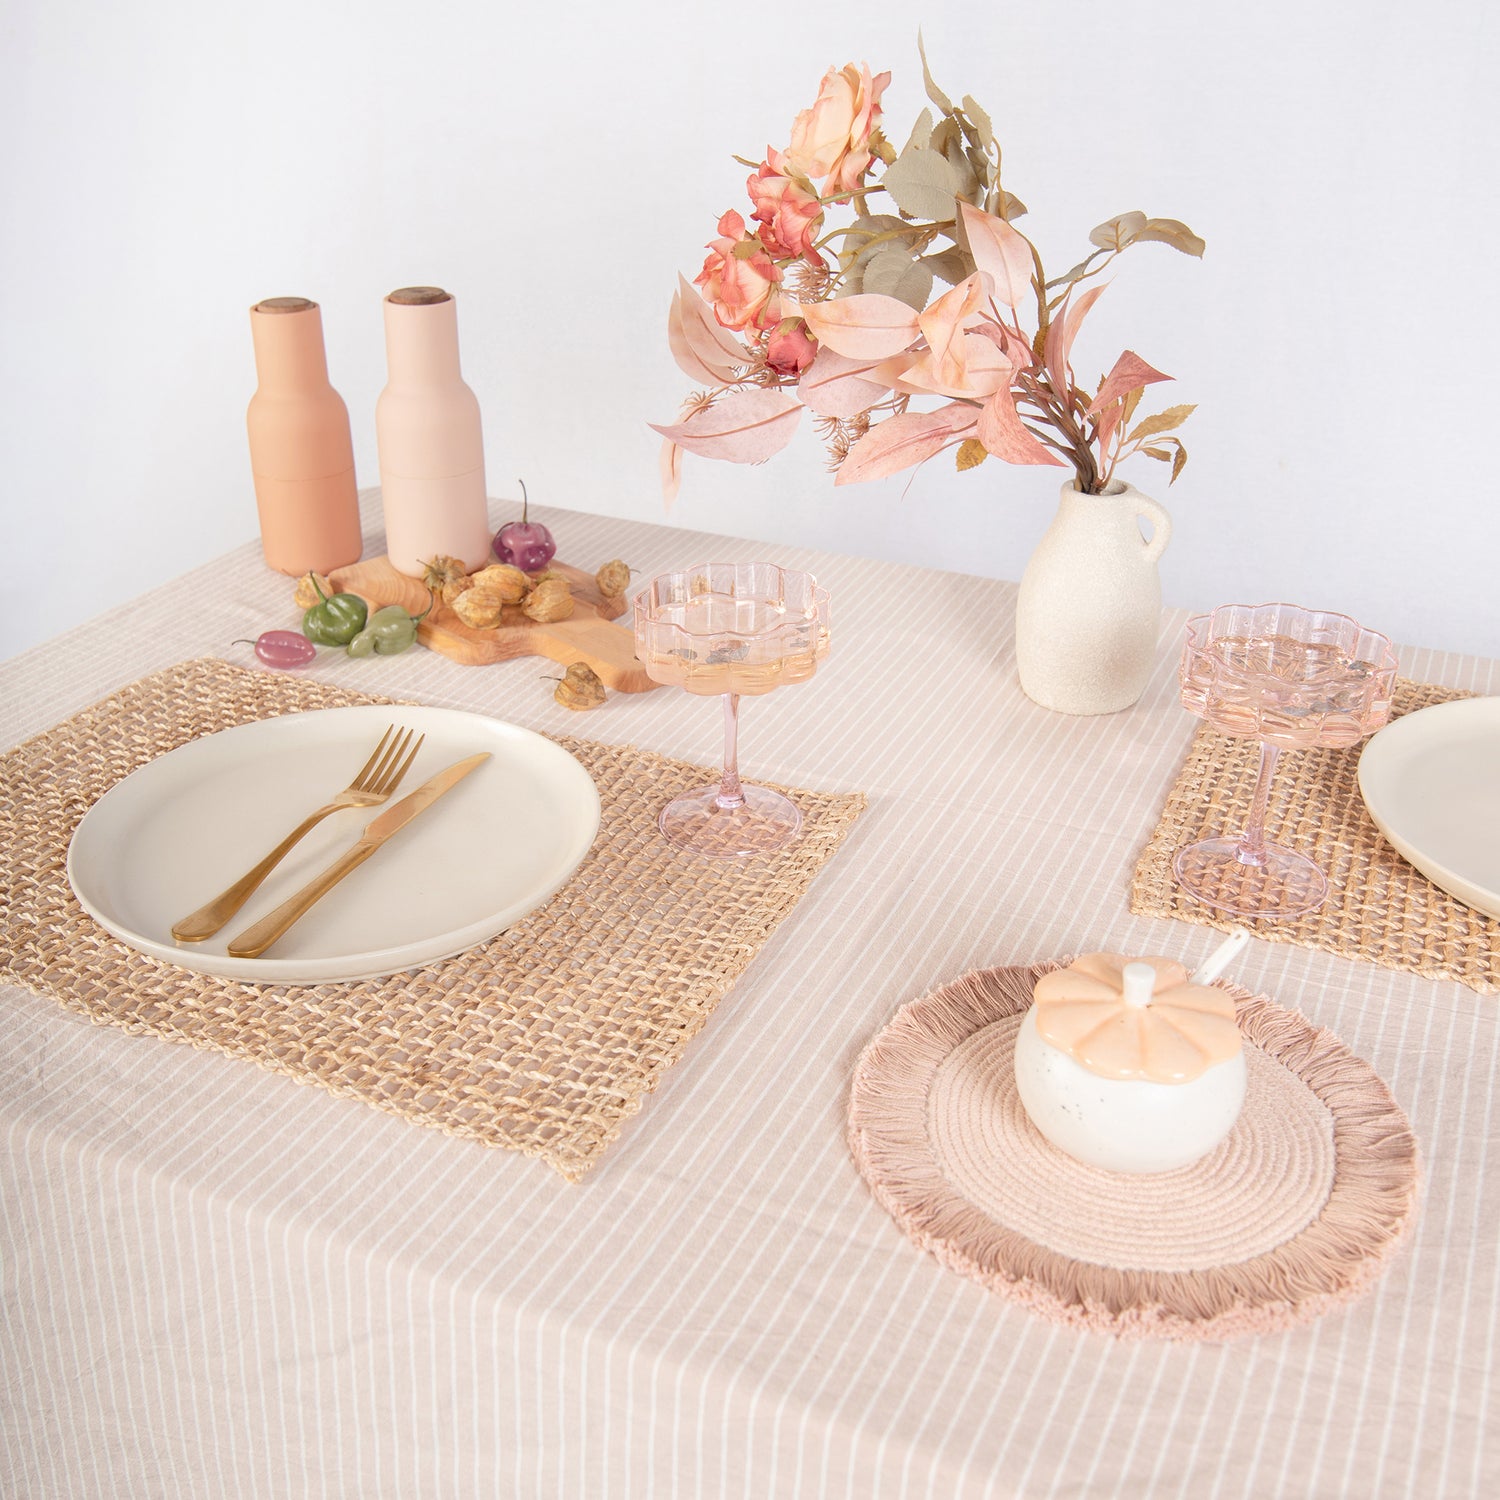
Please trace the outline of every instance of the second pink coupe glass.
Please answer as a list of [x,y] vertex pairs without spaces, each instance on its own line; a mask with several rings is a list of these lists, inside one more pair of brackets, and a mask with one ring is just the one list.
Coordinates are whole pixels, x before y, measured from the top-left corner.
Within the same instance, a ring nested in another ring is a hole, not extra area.
[[637,654],[652,680],[697,694],[723,697],[725,732],[724,766],[719,783],[676,797],[663,808],[657,821],[663,834],[675,845],[709,856],[732,857],[775,852],[798,835],[802,816],[794,803],[777,790],[740,782],[736,761],[739,697],[762,695],[780,686],[808,681],[826,655],[829,647],[829,595],[809,573],[758,564],[702,564],[658,576],[633,599]]
[[1264,820],[1275,765],[1282,749],[1349,747],[1388,721],[1397,663],[1390,641],[1344,615],[1283,604],[1227,605],[1189,620],[1179,669],[1182,704],[1226,734],[1260,740],[1260,768],[1244,833],[1202,840],[1177,851],[1173,870],[1182,889],[1201,903],[1237,916],[1291,917],[1313,909],[1323,901],[1328,886],[1324,874],[1308,856],[1264,839]]

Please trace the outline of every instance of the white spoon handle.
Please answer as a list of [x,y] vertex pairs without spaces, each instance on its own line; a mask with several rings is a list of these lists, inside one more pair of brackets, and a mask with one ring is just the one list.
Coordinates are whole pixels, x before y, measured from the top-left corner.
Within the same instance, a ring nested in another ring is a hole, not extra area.
[[1237,927],[1232,929],[1229,935],[1208,957],[1190,977],[1189,983],[1196,985],[1206,984],[1218,977],[1234,958],[1250,941],[1251,935],[1248,929]]

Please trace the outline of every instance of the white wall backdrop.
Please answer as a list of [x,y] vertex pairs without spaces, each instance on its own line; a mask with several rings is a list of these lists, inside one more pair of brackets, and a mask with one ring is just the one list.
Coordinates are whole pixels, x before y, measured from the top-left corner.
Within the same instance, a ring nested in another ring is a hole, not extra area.
[[[1170,492],[1161,466],[1138,459],[1126,475],[1173,511],[1177,533],[1162,565],[1167,602],[1195,606],[1276,598],[1347,611],[1405,641],[1500,656],[1500,485],[1496,478],[1500,117],[1494,11],[1481,0],[1273,0],[1233,7],[1174,0],[1019,4],[879,1],[807,7],[379,0],[8,0],[0,19],[0,395],[5,553],[0,655],[20,650],[256,534],[243,414],[254,385],[247,307],[264,296],[301,293],[322,303],[332,379],[350,406],[361,485],[377,483],[372,410],[384,377],[380,299],[395,286],[435,282],[458,297],[465,374],[484,406],[490,489],[569,508],[661,519],[653,421],[671,421],[688,384],[669,357],[663,322],[677,271],[695,274],[719,213],[744,204],[744,157],[781,144],[826,67],[861,60],[896,73],[885,100],[891,135],[902,139],[923,102],[915,35],[920,20],[938,82],[987,106],[1006,151],[1006,177],[1054,274],[1081,257],[1090,226],[1126,209],[1184,219],[1208,241],[1201,263],[1154,244],[1131,250],[1079,339],[1079,372],[1105,369],[1127,345],[1178,378],[1169,398],[1200,403],[1184,432],[1192,461]],[[987,465],[961,476],[942,458],[912,476],[835,491],[811,428],[770,465],[745,470],[689,458],[674,518],[693,527],[1015,578],[1055,507],[1057,473]]]

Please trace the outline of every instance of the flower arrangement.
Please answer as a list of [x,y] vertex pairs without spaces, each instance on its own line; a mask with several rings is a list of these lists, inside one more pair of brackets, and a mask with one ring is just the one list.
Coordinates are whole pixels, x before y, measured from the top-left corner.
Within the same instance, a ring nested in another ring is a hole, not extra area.
[[[1038,249],[1016,225],[1026,206],[1001,184],[1002,154],[987,113],[967,95],[957,106],[934,84],[923,54],[926,108],[900,151],[884,136],[880,99],[892,76],[852,65],[826,72],[815,105],[797,115],[786,150],[769,148],[747,181],[751,219],[726,211],[694,285],[681,276],[669,315],[669,344],[679,366],[704,388],[689,397],[676,424],[661,426],[663,483],[669,499],[679,487],[682,452],[741,463],[762,463],[790,442],[805,407],[815,416],[839,484],[879,478],[917,465],[951,447],[961,471],[993,456],[1010,464],[1072,466],[1080,492],[1104,492],[1121,461],[1137,453],[1170,463],[1174,481],[1187,458],[1177,431],[1195,407],[1179,404],[1135,422],[1144,387],[1170,378],[1127,349],[1090,392],[1079,386],[1069,358],[1080,324],[1106,287],[1097,279],[1128,247],[1151,240],[1200,257],[1205,243],[1180,221],[1125,212],[1093,228],[1090,253],[1062,276],[1048,279]],[[912,406],[924,398],[943,402],[932,410]],[[837,209],[849,222],[830,223]]]

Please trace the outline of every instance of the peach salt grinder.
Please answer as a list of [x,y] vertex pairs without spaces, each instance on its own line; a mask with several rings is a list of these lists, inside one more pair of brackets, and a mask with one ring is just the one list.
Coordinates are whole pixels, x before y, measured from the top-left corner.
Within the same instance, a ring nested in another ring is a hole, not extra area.
[[361,558],[362,539],[349,418],[345,403],[329,382],[319,304],[303,297],[274,297],[255,304],[250,313],[258,385],[247,411],[247,429],[264,556],[269,567],[294,577],[314,570],[324,574]]

